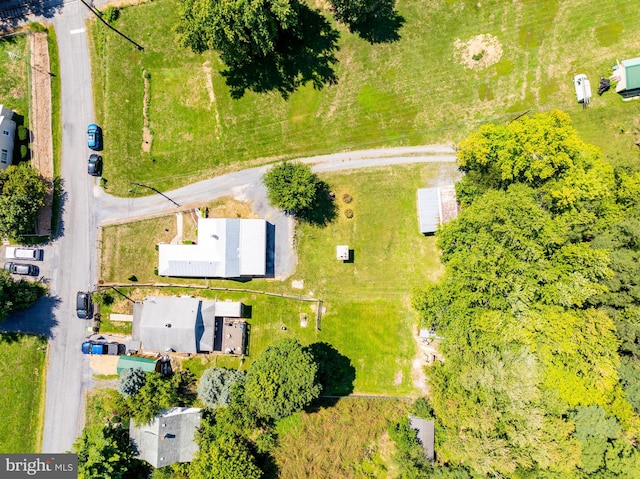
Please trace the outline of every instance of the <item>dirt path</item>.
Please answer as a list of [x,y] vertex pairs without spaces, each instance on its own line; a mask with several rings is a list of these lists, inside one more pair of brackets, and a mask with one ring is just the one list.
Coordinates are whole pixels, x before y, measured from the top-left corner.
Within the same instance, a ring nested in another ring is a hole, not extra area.
[[51,82],[49,57],[46,33],[36,33],[31,35],[31,109],[30,113],[31,123],[31,162],[33,167],[37,169],[47,183],[47,190],[44,206],[39,210],[36,233],[41,236],[51,236],[53,189],[53,157],[51,112]]

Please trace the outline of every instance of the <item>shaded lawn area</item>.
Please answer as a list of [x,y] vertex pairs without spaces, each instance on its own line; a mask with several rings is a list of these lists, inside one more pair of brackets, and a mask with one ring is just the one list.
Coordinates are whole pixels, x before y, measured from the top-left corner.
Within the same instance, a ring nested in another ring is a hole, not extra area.
[[0,416],[0,451],[4,453],[35,453],[40,451],[44,413],[44,396],[46,347],[47,343],[45,339],[36,336],[24,335],[13,333],[0,333],[0,396],[3,401],[3,412]]
[[317,411],[312,413],[297,413],[280,421],[277,426],[278,440],[273,454],[279,469],[279,477],[288,478],[340,478],[387,477],[386,473],[391,467],[391,456],[396,449],[385,430],[389,424],[407,414],[410,402],[375,399],[342,399],[335,404],[319,407]]
[[0,40],[0,77],[2,80],[0,83],[0,104],[2,104],[24,118],[24,126],[28,125],[29,109],[28,70],[28,60],[29,50],[27,44],[28,34],[13,36]]
[[[415,315],[410,305],[410,295],[413,288],[436,280],[441,271],[434,237],[425,237],[418,232],[415,188],[452,182],[457,175],[455,164],[434,164],[399,166],[324,175],[322,179],[327,182],[335,194],[339,214],[336,220],[325,228],[302,223],[298,225],[296,241],[299,258],[298,269],[292,278],[284,282],[257,279],[244,283],[221,280],[162,278],[152,275],[157,259],[153,238],[155,233],[176,224],[173,216],[105,228],[103,232],[102,278],[125,282],[129,274],[135,273],[140,282],[152,281],[265,291],[320,298],[326,311],[322,315],[320,332],[315,333],[315,304],[257,294],[198,290],[189,293],[211,298],[240,300],[252,306],[249,357],[243,366],[247,366],[270,344],[284,337],[296,337],[303,345],[325,340],[350,359],[356,370],[355,392],[400,395],[412,394],[414,389],[410,365],[417,349],[411,337],[415,329]],[[352,264],[335,260],[336,244],[347,244],[354,251]],[[155,290],[124,292],[135,300],[150,294],[182,294],[171,288],[156,288]],[[126,313],[130,303],[114,294],[113,311]],[[197,358],[191,361],[197,376],[207,365]],[[304,289],[292,289],[291,280],[304,280]],[[307,314],[308,327],[300,327],[300,314]],[[350,220],[343,214],[347,208],[355,213]],[[345,193],[352,197],[350,204],[343,201]]]
[[[165,191],[223,171],[283,158],[392,145],[456,142],[484,122],[505,122],[528,110],[543,111],[559,107],[571,113],[581,134],[605,150],[613,158],[630,153],[639,127],[634,103],[623,103],[615,93],[595,95],[600,75],[608,76],[616,59],[637,57],[640,47],[640,18],[630,4],[596,0],[517,2],[490,0],[485,2],[398,0],[397,11],[406,19],[397,42],[372,45],[334,24],[341,34],[336,70],[338,82],[319,91],[307,85],[285,101],[276,93],[261,94],[247,93],[241,100],[232,100],[220,72],[223,67],[215,53],[196,55],[177,46],[171,27],[177,23],[175,0],[159,0],[124,9],[116,27],[145,45],[143,53],[96,21],[89,28],[97,118],[105,130],[105,175],[110,193],[127,196],[130,181],[141,182]],[[465,67],[455,41],[466,42],[479,34],[495,35],[502,53],[496,64]],[[588,74],[595,97],[587,111],[576,103],[572,80],[576,73]],[[153,138],[151,152],[142,152],[143,112],[147,109]],[[150,76],[149,101],[144,105],[144,73]]]

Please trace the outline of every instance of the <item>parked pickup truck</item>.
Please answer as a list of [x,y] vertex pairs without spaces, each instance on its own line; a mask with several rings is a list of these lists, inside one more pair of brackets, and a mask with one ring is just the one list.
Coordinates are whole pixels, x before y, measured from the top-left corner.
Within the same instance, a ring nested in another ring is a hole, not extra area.
[[124,354],[125,350],[125,345],[113,342],[103,342],[90,340],[82,343],[82,347],[81,349],[83,354],[106,355],[120,355]]
[[29,247],[6,247],[5,253],[6,259],[16,259],[23,260],[40,261],[43,259],[43,255],[44,251],[42,249]]

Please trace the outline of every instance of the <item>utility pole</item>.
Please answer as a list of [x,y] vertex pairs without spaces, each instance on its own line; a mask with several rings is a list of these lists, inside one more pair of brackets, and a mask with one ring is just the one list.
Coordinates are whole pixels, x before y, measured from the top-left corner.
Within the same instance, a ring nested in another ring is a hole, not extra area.
[[144,50],[144,47],[140,45],[116,29],[103,19],[99,12],[90,5],[84,0],[80,0],[97,18],[109,28],[117,33],[124,38],[137,47],[137,49],[141,51]]
[[133,182],[131,182],[131,185],[147,188],[164,197],[171,202],[177,207],[180,207],[180,204],[175,201],[166,195],[155,188],[146,185]]

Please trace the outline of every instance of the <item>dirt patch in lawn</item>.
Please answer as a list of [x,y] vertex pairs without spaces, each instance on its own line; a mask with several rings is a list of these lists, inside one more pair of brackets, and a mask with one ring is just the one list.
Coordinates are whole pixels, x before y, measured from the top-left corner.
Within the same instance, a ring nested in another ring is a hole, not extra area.
[[144,89],[143,126],[143,135],[142,150],[147,153],[151,151],[151,148],[153,139],[153,135],[149,127],[149,120],[148,116],[150,100],[150,80],[146,74],[146,70],[143,70]]
[[455,54],[458,61],[467,68],[474,69],[478,69],[487,67],[496,63],[501,59],[503,51],[500,41],[495,36],[488,34],[481,34],[464,41],[458,39],[454,42]]
[[250,203],[237,200],[231,197],[222,197],[208,205],[208,218],[246,218],[251,219],[260,217],[252,210],[252,204]]

